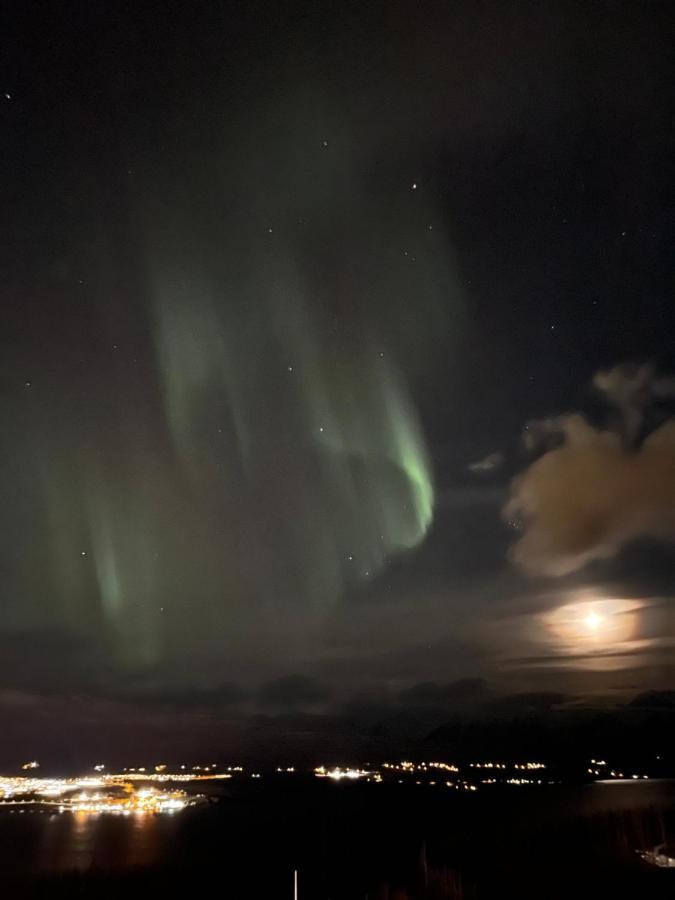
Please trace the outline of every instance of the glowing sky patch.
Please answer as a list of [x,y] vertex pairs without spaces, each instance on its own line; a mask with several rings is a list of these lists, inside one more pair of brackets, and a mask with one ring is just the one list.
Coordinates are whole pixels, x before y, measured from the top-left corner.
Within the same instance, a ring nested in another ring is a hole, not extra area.
[[625,646],[635,634],[637,624],[636,615],[642,604],[630,600],[598,597],[600,598],[583,599],[560,606],[544,616],[544,622],[552,640],[560,652],[581,653],[587,652],[616,651]]

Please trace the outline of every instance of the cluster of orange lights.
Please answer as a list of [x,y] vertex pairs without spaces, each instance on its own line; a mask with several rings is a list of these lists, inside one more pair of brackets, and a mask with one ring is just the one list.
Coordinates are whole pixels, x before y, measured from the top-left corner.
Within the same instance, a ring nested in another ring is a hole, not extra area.
[[[190,795],[170,783],[228,779],[238,775],[254,779],[262,778],[259,772],[246,772],[242,766],[229,766],[217,772],[215,764],[189,767],[183,765],[172,773],[164,762],[148,767],[130,767],[119,774],[107,773],[103,764],[94,765],[95,774],[70,778],[53,778],[32,774],[40,766],[35,760],[21,766],[25,774],[14,776],[0,776],[0,806],[24,807],[32,804],[55,807],[61,812],[92,814],[106,813],[131,814],[175,812],[205,799],[202,795]],[[468,777],[462,777],[460,767],[452,763],[435,761],[412,762],[404,760],[400,762],[384,762],[377,768],[359,768],[351,766],[319,766],[314,769],[314,776],[336,782],[362,781],[380,783],[384,781],[446,788],[474,792],[479,786],[496,785],[533,785],[552,784],[552,780],[543,780],[546,764],[538,761],[513,762],[489,761],[472,762],[461,766]],[[611,768],[605,759],[592,758],[585,773],[600,780],[641,780],[650,777],[645,774],[626,774],[618,768]],[[276,766],[276,773],[295,774],[295,766]],[[468,769],[477,770],[468,776]]]
[[122,796],[101,793],[89,794],[84,792],[62,800],[59,806],[59,812],[71,811],[77,813],[97,814],[102,813],[114,813],[128,815],[134,813],[139,814],[172,813],[183,809],[192,801],[184,791],[175,790],[168,792],[162,792],[152,788],[135,790],[130,786]]
[[[205,798],[198,795],[190,796],[178,788],[170,789],[168,783],[225,779],[232,778],[232,771],[216,772],[212,766],[195,766],[190,772],[169,773],[165,764],[157,764],[152,771],[142,767],[129,769],[120,774],[104,773],[105,765],[99,764],[94,767],[96,774],[69,778],[55,778],[31,775],[13,776],[0,776],[0,806],[22,807],[32,805],[56,807],[60,812],[91,813],[159,813],[176,812]],[[38,769],[39,763],[33,762],[22,766],[23,770]],[[167,787],[155,787],[152,783],[167,783]],[[242,771],[241,767],[233,767],[238,771]]]
[[614,768],[610,768],[605,760],[595,759],[590,760],[591,765],[586,770],[588,775],[600,777],[603,780],[637,780],[648,779],[649,776],[645,774],[625,774],[624,772]]

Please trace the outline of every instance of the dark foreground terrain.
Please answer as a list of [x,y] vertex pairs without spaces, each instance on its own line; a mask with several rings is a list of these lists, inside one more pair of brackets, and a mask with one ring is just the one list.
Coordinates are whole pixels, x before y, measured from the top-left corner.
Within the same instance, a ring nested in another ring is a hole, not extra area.
[[675,871],[647,867],[636,853],[675,835],[675,782],[628,784],[495,788],[464,795],[441,787],[333,783],[272,779],[226,786],[218,802],[170,816],[92,818],[36,812],[0,815],[0,862],[4,897],[91,898],[182,897],[293,898],[293,870],[297,869],[300,899],[344,900],[424,898],[619,898],[675,898]]

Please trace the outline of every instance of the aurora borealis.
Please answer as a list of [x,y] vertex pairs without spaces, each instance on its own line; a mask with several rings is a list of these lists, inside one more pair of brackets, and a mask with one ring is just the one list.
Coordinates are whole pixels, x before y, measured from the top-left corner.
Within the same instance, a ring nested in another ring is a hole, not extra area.
[[[399,709],[416,685],[460,685],[461,703],[480,705],[483,697],[551,688],[586,698],[668,686],[672,675],[672,444],[660,440],[672,427],[672,216],[666,199],[673,158],[664,138],[673,65],[661,7],[554,4],[535,10],[502,4],[309,5],[302,14],[254,3],[232,12],[219,3],[110,5],[96,2],[79,11],[22,9],[11,15],[1,108],[5,161],[2,358],[3,478],[0,631],[0,699],[13,709],[59,707],[71,696],[85,710],[120,703],[129,719],[185,715],[204,708],[228,734],[261,715],[372,716]],[[581,596],[631,609],[635,622],[620,667],[587,664],[546,626]],[[660,463],[643,481],[662,502],[658,514],[626,484],[621,507],[586,502],[599,482],[569,436],[579,422],[631,472],[657,443]],[[630,398],[630,426],[618,394],[596,389],[599,371]]]

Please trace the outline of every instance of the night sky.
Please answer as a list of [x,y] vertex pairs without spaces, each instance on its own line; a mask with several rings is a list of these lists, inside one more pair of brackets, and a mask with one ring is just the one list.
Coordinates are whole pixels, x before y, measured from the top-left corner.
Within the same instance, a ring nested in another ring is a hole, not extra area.
[[90,1],[85,4],[3,3],[0,102],[2,145],[2,501],[0,505],[0,701],[6,757],[109,752],[239,752],[276,736],[293,746],[320,732],[328,742],[387,721],[425,729],[458,710],[473,716],[497,699],[547,693],[563,706],[611,705],[675,685],[675,406],[673,5],[658,2],[192,3]]

